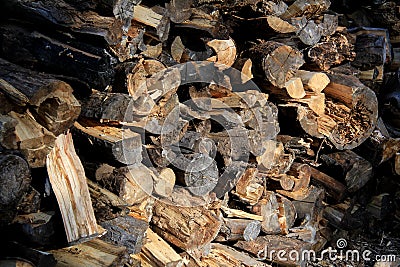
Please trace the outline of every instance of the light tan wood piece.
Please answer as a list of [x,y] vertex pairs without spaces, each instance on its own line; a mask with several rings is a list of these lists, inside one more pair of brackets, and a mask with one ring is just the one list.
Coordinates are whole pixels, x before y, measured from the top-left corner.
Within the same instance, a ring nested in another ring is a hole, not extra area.
[[81,162],[75,151],[71,134],[67,133],[66,135],[62,134],[56,139],[54,147],[47,158],[46,163],[48,175],[60,209],[64,224],[64,228],[67,236],[67,241],[72,244],[86,241],[95,237],[99,234],[98,228],[91,201],[88,187],[85,176],[85,172]]

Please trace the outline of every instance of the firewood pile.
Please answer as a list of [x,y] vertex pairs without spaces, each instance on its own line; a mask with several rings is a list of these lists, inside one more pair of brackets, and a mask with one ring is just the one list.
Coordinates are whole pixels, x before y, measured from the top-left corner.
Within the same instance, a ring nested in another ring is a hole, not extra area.
[[[395,1],[263,0],[172,0],[168,1],[134,0],[9,0],[2,4],[0,30],[0,230],[6,244],[0,255],[0,264],[26,264],[34,266],[277,266],[343,266],[327,259],[307,259],[300,256],[307,251],[320,252],[329,247],[346,250],[360,247],[360,242],[368,242],[374,253],[398,254],[400,221],[400,6]],[[361,259],[357,266],[373,266],[374,262]]]

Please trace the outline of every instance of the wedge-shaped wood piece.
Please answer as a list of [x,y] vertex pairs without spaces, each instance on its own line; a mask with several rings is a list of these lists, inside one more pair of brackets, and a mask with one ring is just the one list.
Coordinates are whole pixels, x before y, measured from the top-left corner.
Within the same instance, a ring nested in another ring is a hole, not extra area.
[[[45,166],[46,162],[46,157],[50,152],[55,140],[55,136],[45,128],[35,121],[33,117],[29,113],[22,114],[18,114],[14,112],[10,112],[9,116],[16,120],[18,123],[15,127],[15,138],[10,138],[7,142],[3,139],[3,145],[7,148],[12,149],[18,148],[22,153],[25,157],[28,163],[31,168],[36,168]],[[17,145],[15,148],[15,143]]]
[[207,41],[207,45],[211,47],[215,52],[217,55],[208,59],[210,61],[211,61],[230,67],[234,64],[236,57],[236,46],[232,38],[228,39],[230,40],[221,40],[215,39],[208,42]]
[[146,241],[140,253],[133,257],[137,259],[140,259],[142,266],[183,266],[183,260],[181,256],[160,236],[154,232],[149,228],[146,233]]
[[244,201],[252,205],[256,204],[261,197],[264,191],[264,187],[261,183],[257,177],[258,172],[257,168],[248,168],[239,179],[236,185],[234,193],[235,194],[243,201]]
[[73,133],[77,140],[77,143],[82,152],[81,153],[95,159],[97,155],[101,154],[101,158],[110,160],[113,163],[125,164],[129,165],[134,164],[141,163],[142,159],[142,144],[141,135],[128,129],[118,128],[100,124],[95,121],[81,120],[79,122],[75,122]]
[[268,25],[275,31],[279,33],[291,33],[296,31],[296,27],[295,27],[288,22],[278,17],[273,15],[268,15],[267,18]]
[[297,99],[299,98],[303,98],[306,94],[304,90],[303,84],[301,79],[297,77],[295,77],[290,79],[285,83],[285,87],[286,91],[290,97]]
[[97,236],[99,232],[91,201],[88,187],[85,176],[85,172],[81,162],[75,151],[71,134],[67,133],[66,135],[62,134],[56,139],[54,147],[47,158],[46,163],[48,175],[60,209],[68,242],[72,244],[87,241]]
[[50,253],[52,253],[57,261],[57,266],[64,267],[79,267],[81,266],[94,267],[102,266],[107,267],[118,266],[122,266],[129,260],[129,255],[125,247],[119,246],[103,241],[99,239],[95,239],[84,243],[56,250],[51,250]]
[[68,129],[79,116],[81,109],[80,105],[76,98],[72,94],[73,90],[70,85],[62,81],[56,79],[49,75],[38,73],[18,66],[1,59],[0,60],[0,91],[7,96],[18,105],[23,106],[29,105],[31,111],[37,122],[38,122],[50,131],[57,135]]
[[154,205],[154,213],[152,221],[154,225],[154,231],[167,241],[180,248],[187,250],[203,249],[206,246],[215,238],[219,231],[221,223],[213,212],[203,207],[184,207],[174,206],[158,201]]
[[321,93],[328,84],[329,84],[330,80],[328,76],[324,73],[320,72],[313,72],[302,70],[300,70],[296,72],[296,76],[301,78],[301,82],[302,81],[305,88],[306,89],[313,91],[317,93]]

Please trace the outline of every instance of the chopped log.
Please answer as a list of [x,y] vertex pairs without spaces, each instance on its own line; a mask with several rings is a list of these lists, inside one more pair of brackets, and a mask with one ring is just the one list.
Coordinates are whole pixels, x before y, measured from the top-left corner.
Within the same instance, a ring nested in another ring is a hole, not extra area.
[[230,40],[221,40],[215,39],[208,42],[207,41],[207,45],[211,47],[215,52],[218,55],[209,58],[208,60],[211,61],[218,63],[216,64],[221,64],[225,66],[230,67],[234,64],[236,57],[236,46],[232,38],[228,39]]
[[290,97],[297,99],[298,98],[303,98],[306,94],[304,90],[303,84],[301,79],[297,77],[293,78],[292,78],[285,83],[285,87],[286,91]]
[[250,56],[253,62],[255,62],[259,73],[264,73],[269,82],[270,82],[275,86],[282,88],[284,87],[286,82],[290,80],[293,76],[296,71],[304,64],[303,54],[296,49],[278,42],[271,41],[267,41],[259,44],[251,48],[249,51]]
[[[7,142],[3,139],[3,146],[9,149],[18,148],[25,157],[30,167],[33,168],[43,167],[46,163],[46,156],[50,152],[55,140],[55,136],[45,128],[38,124],[30,114],[18,114],[13,111],[9,113],[9,116],[16,120],[18,123],[15,128],[15,139],[11,138]],[[15,143],[17,145],[15,148]]]
[[147,116],[154,104],[155,103],[148,99],[142,99],[142,101],[138,101],[133,104],[133,98],[128,95],[120,93],[111,93],[107,94],[105,93],[95,92],[87,99],[82,103],[82,109],[81,116],[88,118],[95,119],[106,122],[128,122],[133,121],[136,117]]
[[87,178],[87,183],[89,188],[89,192],[91,197],[92,204],[97,221],[100,222],[113,219],[117,217],[122,216],[128,213],[128,207],[127,209],[128,204],[120,198],[108,190],[101,187],[96,183],[88,179]]
[[318,25],[322,36],[330,36],[335,33],[338,27],[338,15],[336,14],[324,14],[323,17],[323,21]]
[[296,33],[299,39],[306,45],[311,46],[316,44],[320,41],[321,37],[321,31],[319,25],[318,25],[313,21],[315,20],[307,20],[305,16],[297,18],[292,18],[292,23],[295,27],[296,29]]
[[258,182],[261,182],[257,178],[258,172],[257,168],[248,168],[239,179],[236,184],[235,190],[233,193],[238,196],[241,200],[252,205],[256,204],[258,202],[262,195],[264,191],[264,187]]
[[29,167],[26,161],[19,156],[7,153],[0,153],[0,190],[1,194],[0,203],[0,219],[0,226],[4,226],[11,223],[17,212],[16,208],[19,203],[27,192],[31,181],[31,177]]
[[344,178],[349,192],[355,192],[362,188],[373,176],[372,164],[354,152],[350,150],[325,155],[321,155],[321,160],[323,160],[327,166],[328,166],[337,173],[339,172]]
[[294,224],[297,217],[297,213],[294,204],[289,200],[284,197],[280,196],[277,198],[279,207],[278,210],[278,218],[280,226],[281,232],[281,233],[286,235],[289,233],[289,229],[293,227]]
[[90,197],[88,186],[85,177],[85,173],[81,162],[75,151],[71,134],[67,132],[67,135],[62,134],[55,140],[55,146],[47,158],[46,163],[48,175],[60,209],[64,224],[64,228],[66,232],[67,240],[71,244],[89,240],[98,235],[98,229]]
[[180,266],[183,264],[183,260],[181,256],[165,241],[158,235],[149,228],[146,233],[146,242],[143,247],[141,252],[134,257],[140,259],[142,266]]
[[[103,47],[97,47],[98,43],[92,44],[78,40],[72,36],[67,34],[56,34],[42,33],[37,31],[34,26],[30,26],[26,24],[17,24],[13,21],[13,25],[9,23],[0,25],[0,32],[5,38],[0,39],[0,53],[1,57],[9,61],[27,68],[32,68],[55,74],[63,75],[58,78],[70,84],[74,89],[76,94],[83,95],[90,93],[90,88],[95,88],[99,90],[105,89],[112,81],[115,73],[111,64],[114,59]],[[78,80],[73,85],[71,76]]]
[[244,253],[222,244],[216,243],[211,243],[211,249],[208,255],[201,257],[201,263],[203,263],[210,267],[229,266],[257,267],[265,267],[270,266],[264,263],[258,261],[254,258]]
[[123,266],[129,260],[129,255],[126,248],[124,247],[117,246],[99,239],[94,239],[87,242],[69,247],[59,249],[50,251],[54,256],[57,261],[57,266],[64,267],[73,267],[86,266],[90,267],[99,266],[111,267],[114,266]]
[[41,195],[36,189],[31,186],[28,186],[28,190],[27,190],[18,204],[17,208],[16,209],[18,212],[18,214],[27,214],[39,212],[41,208],[41,199],[42,201]]
[[175,186],[176,178],[175,172],[170,168],[162,168],[156,172],[156,176],[154,179],[154,193],[161,197],[166,198],[170,197],[171,196]]
[[222,39],[228,39],[228,35],[229,33],[227,28],[221,23],[221,19],[219,14],[210,14],[200,8],[195,8],[197,9],[192,9],[192,14],[189,20],[187,20],[175,26],[182,28],[186,28],[204,31],[210,34],[213,38]]
[[300,70],[296,72],[296,76],[300,77],[302,82],[304,85],[305,89],[311,90],[312,91],[316,93],[321,93],[329,83],[330,82],[329,78],[325,73],[319,72],[313,72],[301,70]]
[[275,32],[280,33],[290,33],[295,32],[296,28],[291,24],[283,19],[273,15],[269,15],[268,17],[267,15],[267,20],[268,24]]
[[350,61],[354,59],[355,53],[353,50],[353,46],[348,40],[345,35],[339,33],[334,35],[326,41],[318,43],[309,49],[307,53],[308,59],[313,63],[321,70],[325,71],[330,69],[332,66],[340,64],[346,60]]
[[[323,212],[323,202],[325,198],[325,193],[324,189],[318,188],[312,185],[311,185],[306,195],[300,198],[296,195],[292,195],[293,198],[292,203],[294,207],[296,212],[297,218],[303,220],[307,219],[309,224],[314,227],[317,227],[318,224]],[[288,195],[289,199],[292,196]]]
[[312,181],[322,185],[325,189],[328,195],[335,199],[338,202],[342,201],[345,196],[347,192],[347,189],[345,185],[338,181],[334,178],[324,173],[313,167],[309,167],[311,168],[311,175]]
[[328,0],[314,0],[310,1],[306,0],[297,0],[292,4],[291,4],[288,8],[280,17],[283,19],[287,19],[295,17],[305,16],[309,18],[325,11],[330,7],[331,2]]
[[344,75],[328,75],[331,81],[328,86],[324,89],[326,96],[330,97],[337,101],[339,101],[346,106],[342,106],[327,101],[327,110],[326,112],[337,124],[328,137],[331,142],[339,149],[351,149],[358,146],[370,136],[377,122],[378,111],[377,108],[377,99],[373,91],[364,85],[356,78]]
[[157,34],[160,41],[165,41],[169,38],[168,37],[170,26],[169,18],[166,15],[164,10],[164,14],[161,14],[147,7],[140,5],[136,5],[133,9],[133,15],[132,19],[138,22],[151,27],[155,29]]
[[259,259],[277,263],[284,265],[303,266],[305,263],[305,259],[302,258],[303,252],[312,248],[310,243],[282,236],[276,235],[269,235],[260,237],[253,241],[240,241],[235,244],[234,247],[245,251],[255,256]]
[[173,206],[157,201],[154,207],[153,213],[154,212],[152,221],[154,225],[154,231],[167,241],[178,247],[188,251],[195,249],[201,250],[215,238],[219,231],[221,223],[212,212],[202,207],[179,207]]
[[101,155],[102,160],[109,159],[111,163],[126,164],[130,165],[132,164],[141,163],[142,159],[142,144],[141,135],[128,129],[122,129],[99,124],[94,121],[84,120],[74,123],[73,135],[76,137],[76,143],[79,148],[80,154],[85,155],[89,158],[96,158],[96,155]]
[[261,228],[261,223],[255,220],[241,219],[232,219],[224,218],[221,227],[220,232],[216,238],[215,241],[219,242],[244,240],[249,241],[254,240],[259,235]]
[[216,186],[218,182],[219,176],[218,170],[216,162],[212,158],[207,155],[201,154],[194,157],[186,167],[185,172],[184,181],[187,188],[190,192],[197,196],[202,196],[207,194],[213,190]]
[[4,94],[8,96],[13,100],[15,99],[17,105],[25,105],[29,104],[32,113],[36,120],[50,131],[57,135],[68,129],[78,117],[80,112],[80,104],[72,94],[73,89],[66,83],[55,79],[50,76],[44,74],[40,74],[20,67],[4,60],[0,60],[1,71],[0,76],[3,80],[1,80],[0,90]]
[[113,244],[122,247],[122,246],[126,247],[129,254],[134,254],[139,253],[145,243],[146,230],[147,230],[149,226],[147,222],[142,220],[137,219],[130,216],[125,216],[123,217],[118,217],[111,220],[101,222],[100,224],[103,228],[107,230],[106,234],[101,237],[102,240]]
[[171,0],[169,4],[167,2],[166,7],[168,11],[169,15],[169,16],[172,22],[177,23],[181,23],[189,19],[192,13],[192,11],[191,7],[193,3],[193,1],[191,0],[187,1],[181,0]]
[[[57,262],[55,258],[51,253],[42,251],[36,249],[30,248],[16,242],[6,242],[2,250],[2,255],[0,258],[5,259],[3,258],[14,259],[22,259],[24,264],[18,265],[11,265],[13,266],[25,266],[48,267],[55,267]],[[35,265],[25,265],[30,263]],[[1,261],[0,264],[4,264]]]
[[146,198],[152,194],[153,190],[153,181],[155,174],[149,169],[145,166],[141,164],[135,164],[137,165],[132,165],[115,169],[113,172],[105,175],[98,181],[100,185],[114,193],[118,196],[124,201],[130,205],[141,204]]
[[345,199],[347,200],[341,203],[334,205],[328,206],[323,209],[323,217],[333,226],[340,229],[352,230],[363,226],[365,222],[365,216],[371,216],[362,209],[361,209],[359,205],[355,204],[351,204],[349,199]]

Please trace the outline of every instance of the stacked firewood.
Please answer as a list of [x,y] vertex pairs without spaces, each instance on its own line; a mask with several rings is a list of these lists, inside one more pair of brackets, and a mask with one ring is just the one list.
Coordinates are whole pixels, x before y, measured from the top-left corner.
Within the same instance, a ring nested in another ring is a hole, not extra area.
[[[345,233],[379,225],[391,216],[396,220],[381,231],[393,231],[399,227],[399,182],[391,178],[400,176],[400,96],[399,47],[399,7],[394,2],[370,3],[383,12],[362,25],[371,10],[342,1],[331,4],[330,0],[263,1],[259,0],[232,1],[184,0],[159,1],[96,0],[10,0],[5,2],[0,24],[0,201],[0,228],[9,245],[0,260],[23,259],[39,266],[94,266],[233,266],[306,265],[306,258],[288,256],[308,250],[319,251],[335,243],[337,238]],[[269,251],[283,251],[287,256],[275,254]],[[385,13],[391,20],[383,20]]]

